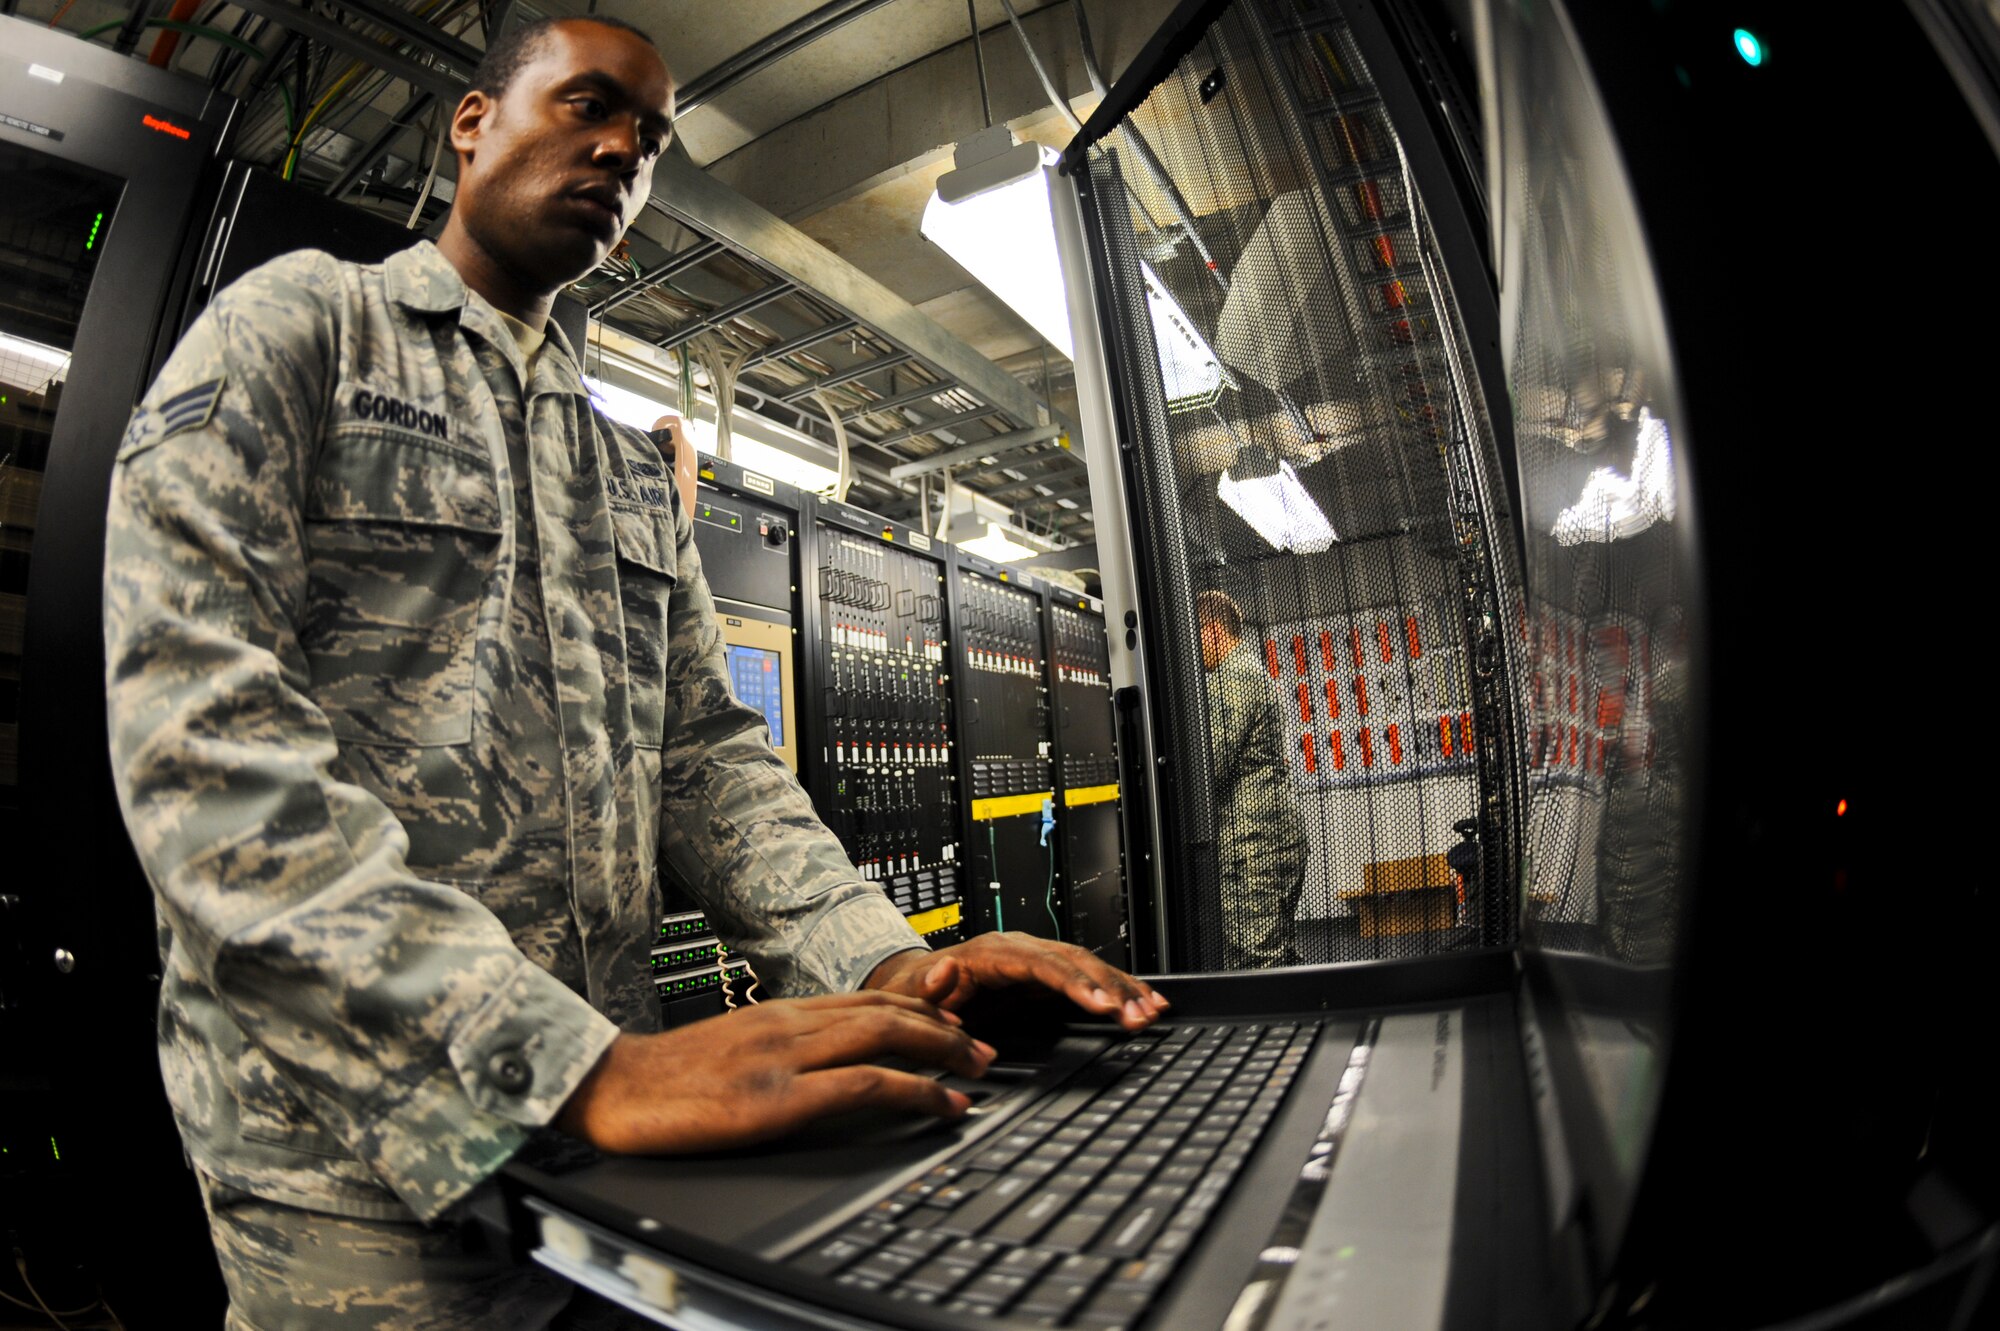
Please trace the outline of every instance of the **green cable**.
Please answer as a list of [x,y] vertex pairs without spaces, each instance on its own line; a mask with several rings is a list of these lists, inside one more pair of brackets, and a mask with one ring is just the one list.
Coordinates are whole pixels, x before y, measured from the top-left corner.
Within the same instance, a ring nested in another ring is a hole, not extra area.
[[296,132],[296,110],[290,92],[279,79],[275,84],[285,106],[286,122],[286,136],[288,142]]
[[[153,28],[164,28],[196,36],[205,37],[262,61],[268,59],[269,52],[228,32],[208,26],[171,19],[147,19],[142,26]],[[88,40],[123,26],[125,20],[119,19],[93,26],[80,32],[79,37]]]

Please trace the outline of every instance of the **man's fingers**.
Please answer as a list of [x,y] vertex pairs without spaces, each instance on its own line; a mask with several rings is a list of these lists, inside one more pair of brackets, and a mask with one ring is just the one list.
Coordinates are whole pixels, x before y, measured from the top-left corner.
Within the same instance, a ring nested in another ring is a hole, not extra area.
[[788,1098],[801,1123],[823,1115],[865,1108],[876,1108],[928,1114],[951,1120],[962,1116],[970,1106],[970,1098],[946,1087],[930,1077],[873,1066],[859,1065],[833,1068],[807,1073],[795,1079]]
[[849,993],[822,995],[801,999],[772,1001],[789,1003],[799,1008],[817,1011],[876,1006],[890,1006],[958,1025],[960,1020],[955,1014],[943,1011],[938,1005],[924,998],[887,990],[874,989]]
[[973,1077],[982,1076],[994,1057],[993,1049],[938,1019],[889,1005],[855,1009],[801,1036],[796,1066],[802,1070],[817,1070],[894,1056]]

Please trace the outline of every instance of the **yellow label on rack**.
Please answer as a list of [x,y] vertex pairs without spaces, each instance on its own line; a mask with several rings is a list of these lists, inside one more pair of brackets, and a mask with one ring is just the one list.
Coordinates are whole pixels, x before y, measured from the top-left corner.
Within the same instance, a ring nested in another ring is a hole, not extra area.
[[917,933],[925,935],[958,925],[961,920],[961,903],[951,904],[907,917],[908,922]]
[[1034,793],[976,799],[972,802],[972,819],[976,822],[1023,814],[1039,812],[1044,801],[1052,799],[1052,792]]
[[1066,807],[1075,807],[1116,800],[1119,795],[1119,785],[1115,783],[1090,787],[1070,789],[1064,792],[1064,803]]

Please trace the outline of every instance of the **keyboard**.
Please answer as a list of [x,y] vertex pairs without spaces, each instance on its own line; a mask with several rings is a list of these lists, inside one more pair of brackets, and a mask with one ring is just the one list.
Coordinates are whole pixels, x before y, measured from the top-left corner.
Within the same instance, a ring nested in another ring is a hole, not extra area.
[[1224,1197],[1296,1078],[1319,1028],[1316,1023],[1175,1026],[1112,1045],[997,1138],[987,1136],[882,1200],[837,1232],[811,1242],[787,1260],[788,1267],[847,1286],[1008,1325],[1120,1331],[1137,1324]]

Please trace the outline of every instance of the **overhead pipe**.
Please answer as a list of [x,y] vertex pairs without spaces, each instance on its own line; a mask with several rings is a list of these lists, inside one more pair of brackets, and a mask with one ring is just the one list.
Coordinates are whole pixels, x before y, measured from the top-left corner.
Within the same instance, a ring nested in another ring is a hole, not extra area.
[[731,87],[893,0],[835,0],[789,23],[690,82],[677,96],[677,115],[683,115],[711,101]]

